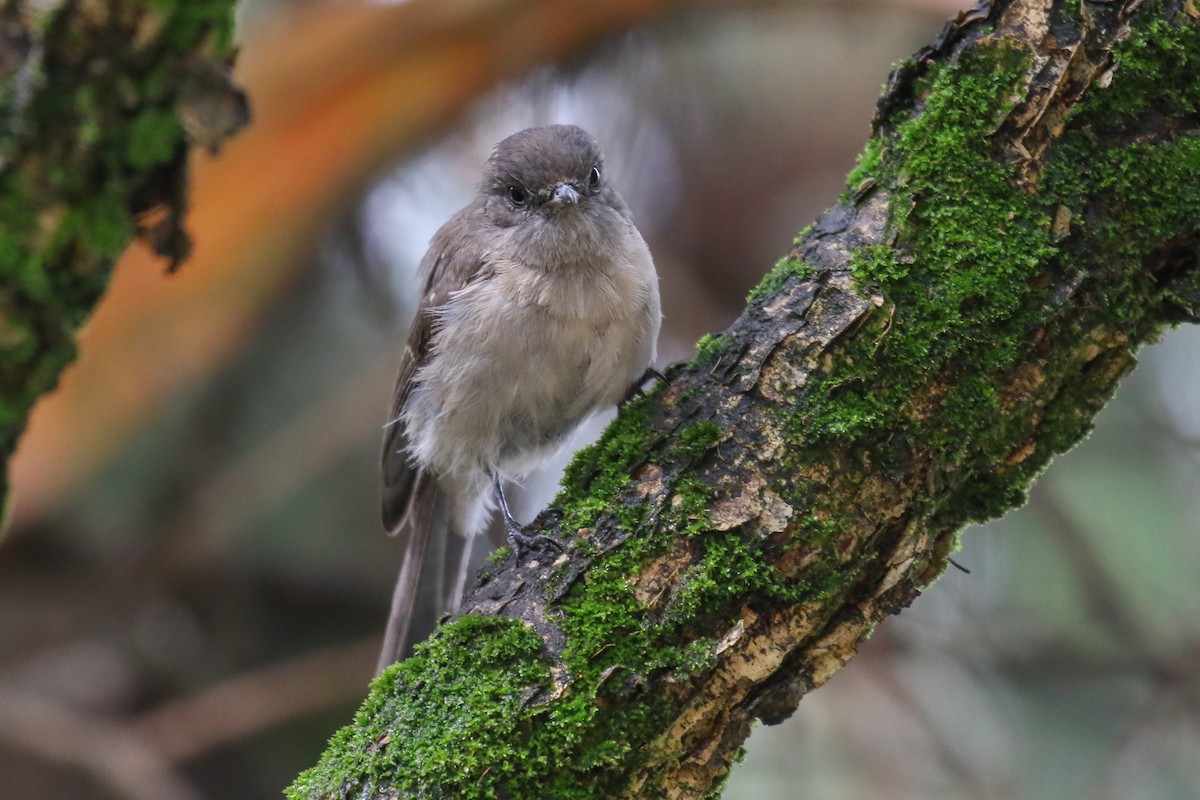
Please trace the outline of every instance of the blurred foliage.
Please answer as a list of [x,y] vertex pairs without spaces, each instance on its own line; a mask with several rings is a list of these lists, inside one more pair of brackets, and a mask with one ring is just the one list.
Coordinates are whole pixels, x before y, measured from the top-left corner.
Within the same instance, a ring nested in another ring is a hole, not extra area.
[[[272,797],[316,757],[365,692],[400,555],[378,528],[376,487],[379,434],[412,294],[412,271],[435,227],[463,202],[493,141],[538,121],[578,121],[597,135],[660,264],[666,319],[664,359],[686,358],[700,334],[724,327],[740,310],[745,292],[788,247],[794,234],[842,191],[889,65],[931,39],[954,4],[768,4],[687,12],[607,42],[588,55],[500,86],[470,107],[451,131],[400,165],[387,158],[413,141],[360,135],[334,139],[337,148],[373,147],[370,159],[330,158],[317,139],[404,111],[336,102],[334,85],[305,96],[285,79],[307,58],[369,85],[388,60],[364,58],[342,67],[332,40],[352,49],[362,38],[290,34],[297,13],[311,26],[354,29],[353,6],[262,2],[244,5],[243,57],[262,138],[233,143],[218,161],[201,156],[194,219],[198,257],[172,279],[131,250],[107,301],[110,316],[87,331],[68,409],[40,408],[14,468],[16,523],[0,555],[0,798],[126,797],[97,761],[112,749],[118,771],[129,764],[114,747],[80,758],[20,735],[22,720],[62,720],[61,740],[130,736],[176,780],[177,797]],[[967,532],[957,560],[970,570],[941,579],[782,726],[757,730],[724,795],[728,798],[1200,798],[1200,583],[1200,335],[1185,329],[1148,351],[1086,443],[1054,464],[1021,513]],[[352,162],[374,165],[349,194],[343,172]],[[554,482],[531,479],[524,507],[531,510]],[[56,712],[20,716],[22,697]],[[88,372],[94,359],[119,367]]]

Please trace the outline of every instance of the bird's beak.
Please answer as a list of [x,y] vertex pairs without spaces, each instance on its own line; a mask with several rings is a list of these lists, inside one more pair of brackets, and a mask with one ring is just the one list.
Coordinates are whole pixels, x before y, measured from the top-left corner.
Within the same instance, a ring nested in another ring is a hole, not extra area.
[[564,183],[558,186],[551,197],[545,204],[547,206],[551,208],[557,208],[565,206],[578,204],[579,200],[579,194],[570,184]]

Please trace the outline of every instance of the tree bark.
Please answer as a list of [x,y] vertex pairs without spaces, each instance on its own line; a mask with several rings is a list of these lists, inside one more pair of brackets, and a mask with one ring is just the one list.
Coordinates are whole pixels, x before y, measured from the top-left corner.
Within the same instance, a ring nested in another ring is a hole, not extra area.
[[753,294],[743,315],[723,334],[702,340],[696,359],[668,370],[668,382],[626,407],[598,443],[575,457],[561,493],[537,522],[568,547],[557,559],[498,562],[480,579],[460,612],[411,658],[378,678],[354,722],[336,735],[324,758],[289,789],[292,798],[343,797],[715,797],[755,719],[777,723],[844,664],[882,618],[903,608],[943,572],[965,523],[992,518],[1022,503],[1028,485],[1053,457],[1078,441],[1134,362],[1134,351],[1172,323],[1200,320],[1200,32],[1194,0],[1088,2],[997,0],[961,13],[932,44],[896,69],[878,107],[875,129],[843,198],[812,226]]

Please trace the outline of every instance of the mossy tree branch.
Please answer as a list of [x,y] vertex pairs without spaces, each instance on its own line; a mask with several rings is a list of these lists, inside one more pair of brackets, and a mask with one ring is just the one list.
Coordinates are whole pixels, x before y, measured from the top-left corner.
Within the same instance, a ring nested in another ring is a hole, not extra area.
[[[135,234],[143,237],[173,266],[187,255],[189,243],[181,228],[186,188],[188,144],[195,143],[214,148],[248,119],[245,97],[228,79],[235,0],[113,0],[109,2],[63,1],[41,11],[20,0],[0,0],[0,449],[7,464],[35,399],[55,385],[61,369],[75,357],[75,335],[103,292],[115,262]],[[0,505],[7,496],[6,474],[0,469]]]
[[669,384],[626,407],[599,442],[575,458],[561,493],[539,523],[571,545],[554,563],[499,563],[470,594],[463,610],[409,660],[383,674],[352,724],[337,734],[320,764],[297,779],[291,797],[702,797],[716,795],[755,718],[777,723],[849,659],[877,623],[906,606],[944,570],[963,525],[1013,509],[1051,458],[1078,441],[1134,362],[1134,351],[1169,325],[1200,317],[1200,32],[1191,0],[1100,2],[1003,0],[964,11],[934,43],[896,70],[879,107],[873,136],[841,202],[801,235],[728,331],[703,341],[696,360],[669,370]]

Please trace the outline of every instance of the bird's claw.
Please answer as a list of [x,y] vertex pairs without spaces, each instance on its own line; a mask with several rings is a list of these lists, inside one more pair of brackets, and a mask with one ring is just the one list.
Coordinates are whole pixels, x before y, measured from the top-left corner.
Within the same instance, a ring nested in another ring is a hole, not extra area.
[[632,400],[638,397],[644,396],[645,392],[642,386],[651,379],[665,383],[669,382],[667,377],[662,373],[652,367],[648,367],[645,371],[628,389],[620,405],[623,406]]
[[544,534],[527,532],[523,527],[514,522],[510,524],[507,520],[505,526],[507,539],[515,555],[517,562],[521,561],[525,553],[530,550],[542,550],[553,549],[560,553],[564,552],[563,546],[556,540]]

